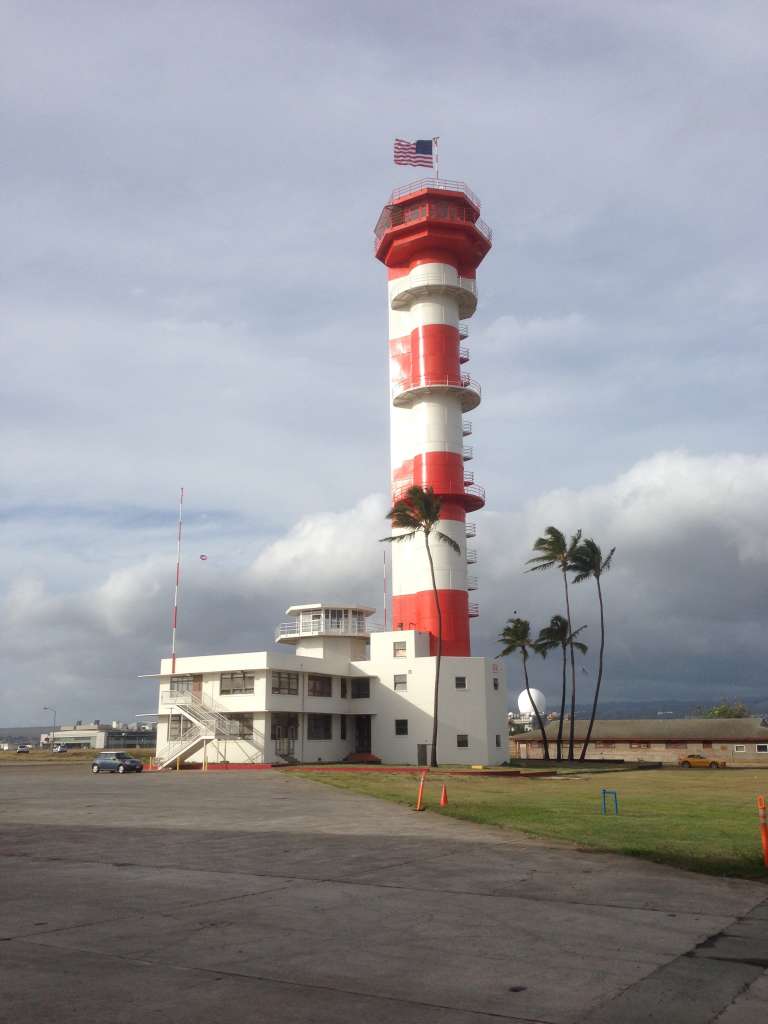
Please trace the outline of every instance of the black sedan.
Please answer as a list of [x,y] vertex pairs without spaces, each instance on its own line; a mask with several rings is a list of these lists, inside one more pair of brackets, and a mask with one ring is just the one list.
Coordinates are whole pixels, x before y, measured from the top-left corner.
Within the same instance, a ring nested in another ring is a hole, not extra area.
[[118,752],[104,751],[96,756],[92,764],[91,770],[95,774],[101,772],[115,772],[119,773],[134,772],[139,772],[143,771],[143,765],[141,761],[123,752]]

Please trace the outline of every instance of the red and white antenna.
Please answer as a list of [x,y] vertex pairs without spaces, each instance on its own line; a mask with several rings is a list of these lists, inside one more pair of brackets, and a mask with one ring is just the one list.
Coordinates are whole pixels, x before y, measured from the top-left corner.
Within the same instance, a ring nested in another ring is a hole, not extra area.
[[184,488],[182,487],[180,492],[178,518],[176,571],[174,597],[171,625],[171,648],[172,674],[176,673],[176,637],[178,618],[178,609],[180,585],[181,561],[181,545],[182,533]]

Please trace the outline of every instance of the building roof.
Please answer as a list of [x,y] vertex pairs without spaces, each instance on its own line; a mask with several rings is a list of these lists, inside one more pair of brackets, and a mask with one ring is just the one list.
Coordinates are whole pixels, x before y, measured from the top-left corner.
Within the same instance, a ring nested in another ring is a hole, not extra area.
[[318,603],[313,603],[297,605],[293,605],[286,609],[285,615],[297,615],[304,611],[316,611],[325,609],[344,610],[361,614],[365,616],[371,615],[375,612],[375,608],[352,603],[338,602],[322,602]]
[[[736,719],[713,718],[646,720],[641,719],[596,721],[592,732],[591,741],[604,742],[738,742],[768,742],[768,719],[755,717]],[[536,727],[533,731],[514,735],[513,739],[523,744],[541,743],[541,732]],[[584,741],[589,724],[588,720],[575,720],[574,742]],[[548,740],[556,740],[559,722],[553,721],[548,724],[545,729]],[[569,722],[565,721],[563,731],[564,738],[568,739],[570,734]]]

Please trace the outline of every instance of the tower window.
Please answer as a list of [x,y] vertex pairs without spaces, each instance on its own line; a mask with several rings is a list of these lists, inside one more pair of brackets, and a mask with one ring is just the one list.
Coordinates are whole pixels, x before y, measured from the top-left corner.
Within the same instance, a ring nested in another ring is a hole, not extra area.
[[466,677],[462,676],[456,676],[455,679],[455,688],[458,690],[467,690],[467,682]]
[[457,748],[468,748],[469,744],[469,739],[468,734],[457,734]]
[[394,677],[394,691],[407,691],[407,674],[395,674]]
[[496,734],[495,739],[495,743],[496,747],[501,747],[501,738],[500,734]]
[[493,689],[496,691],[500,690],[499,689],[499,682],[498,678],[493,678]]
[[406,641],[394,641],[393,644],[393,658],[406,658]]

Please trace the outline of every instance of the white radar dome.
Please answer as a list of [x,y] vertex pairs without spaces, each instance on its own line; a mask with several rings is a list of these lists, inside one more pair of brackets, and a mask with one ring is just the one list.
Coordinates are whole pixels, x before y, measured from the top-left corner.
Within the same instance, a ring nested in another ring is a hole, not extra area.
[[[519,694],[517,701],[519,711],[521,715],[534,715],[535,713],[528,695],[528,691],[524,690]],[[543,716],[546,712],[546,699],[543,693],[537,689],[531,688],[530,693],[534,701],[539,712]]]

